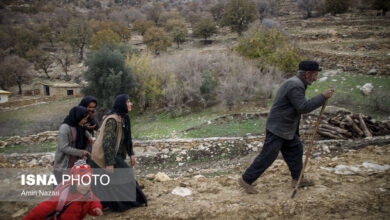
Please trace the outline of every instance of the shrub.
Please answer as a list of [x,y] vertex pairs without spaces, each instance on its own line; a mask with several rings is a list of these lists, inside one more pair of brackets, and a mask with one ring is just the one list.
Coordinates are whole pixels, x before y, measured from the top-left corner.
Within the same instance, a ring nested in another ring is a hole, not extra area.
[[158,99],[161,98],[162,92],[162,88],[161,86],[162,82],[161,75],[159,75],[157,71],[153,71],[151,65],[152,59],[149,55],[142,56],[138,56],[135,54],[127,57],[126,62],[134,72],[135,80],[137,84],[134,92],[137,105],[141,111],[145,110],[149,107],[151,107],[154,105],[158,105]]
[[202,73],[202,83],[200,87],[200,90],[202,95],[206,102],[210,100],[210,98],[214,95],[215,89],[217,85],[217,82],[215,78],[211,72],[210,71],[206,71]]
[[122,93],[133,95],[134,86],[133,70],[125,63],[126,55],[131,56],[131,54],[124,54],[125,48],[113,45],[103,45],[98,49],[90,54],[85,64],[88,68],[84,75],[85,78],[89,84],[82,90],[85,95],[93,95],[102,102],[103,107],[107,108],[111,108],[114,100],[116,96]]
[[236,48],[236,51],[240,54],[244,56],[258,61],[259,67],[263,69],[267,69],[269,65],[276,67],[283,71],[288,72],[294,72],[297,70],[298,64],[303,58],[298,54],[298,50],[293,47],[288,41],[286,37],[279,31],[275,29],[267,30],[262,27],[253,27],[248,33],[247,35],[239,39],[239,44]]
[[198,107],[203,107],[212,104],[219,103],[231,107],[242,102],[264,98],[269,98],[276,83],[282,79],[280,72],[263,72],[256,67],[253,63],[233,54],[215,54],[207,56],[195,51],[193,52],[183,52],[172,55],[165,55],[158,57],[155,61],[151,63],[152,68],[156,75],[160,76],[162,92],[158,99],[159,106],[166,108],[169,112],[175,112],[175,115],[192,109]]
[[350,0],[326,0],[325,3],[325,8],[326,12],[328,12],[334,15],[337,14],[341,13],[345,13],[348,9],[350,6]]

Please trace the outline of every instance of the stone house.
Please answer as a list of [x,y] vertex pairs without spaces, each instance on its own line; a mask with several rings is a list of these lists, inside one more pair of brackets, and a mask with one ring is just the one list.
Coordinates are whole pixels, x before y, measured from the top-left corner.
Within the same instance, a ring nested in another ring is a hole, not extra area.
[[44,95],[45,96],[54,96],[59,97],[72,96],[76,96],[80,95],[80,91],[82,86],[76,83],[73,82],[57,81],[50,82],[52,81],[48,82],[41,82],[40,90],[40,94]]

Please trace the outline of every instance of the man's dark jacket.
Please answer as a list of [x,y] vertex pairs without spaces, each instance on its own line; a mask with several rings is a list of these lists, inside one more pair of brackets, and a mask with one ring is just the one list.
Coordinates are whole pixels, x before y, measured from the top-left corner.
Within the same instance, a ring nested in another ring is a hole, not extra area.
[[325,97],[321,94],[314,97],[307,101],[305,97],[306,86],[303,79],[298,76],[293,76],[295,77],[290,78],[283,83],[278,91],[266,123],[266,129],[272,133],[284,139],[288,140],[292,140],[297,132],[299,122],[301,118],[301,114],[308,113],[319,107],[323,105],[325,101]]

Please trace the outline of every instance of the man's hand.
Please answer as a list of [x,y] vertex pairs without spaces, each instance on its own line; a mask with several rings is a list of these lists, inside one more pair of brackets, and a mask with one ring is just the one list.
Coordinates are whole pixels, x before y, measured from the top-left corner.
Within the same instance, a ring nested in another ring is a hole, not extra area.
[[328,89],[323,92],[322,91],[322,95],[327,99],[329,98],[333,95],[334,89],[333,88],[330,88]]
[[131,167],[134,167],[136,164],[136,160],[134,155],[132,155],[130,156],[131,162]]
[[104,214],[103,213],[101,209],[99,208],[94,208],[93,211],[94,212],[96,216],[100,216]]
[[106,166],[105,170],[109,173],[111,173],[111,175],[114,171],[114,166],[112,165],[108,166]]
[[88,140],[91,146],[93,145],[93,138],[91,137],[89,137]]

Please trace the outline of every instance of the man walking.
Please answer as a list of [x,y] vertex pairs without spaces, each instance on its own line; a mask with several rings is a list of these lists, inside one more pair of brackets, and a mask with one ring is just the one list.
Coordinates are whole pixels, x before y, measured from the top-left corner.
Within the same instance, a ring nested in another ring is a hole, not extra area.
[[[296,186],[302,167],[303,146],[299,137],[299,122],[302,114],[308,113],[323,105],[326,99],[330,98],[333,94],[333,90],[329,89],[314,97],[307,101],[305,95],[306,87],[317,80],[318,74],[321,70],[318,63],[314,61],[302,61],[299,65],[299,70],[297,75],[286,80],[279,89],[268,117],[266,124],[266,136],[262,151],[260,153],[238,181],[240,186],[249,194],[254,194],[259,193],[252,184],[276,159],[280,150],[290,170],[292,178],[292,187]],[[300,187],[314,185],[313,181],[303,178],[300,183]]]

